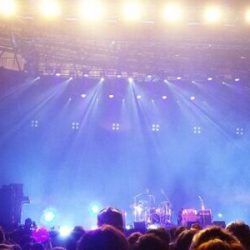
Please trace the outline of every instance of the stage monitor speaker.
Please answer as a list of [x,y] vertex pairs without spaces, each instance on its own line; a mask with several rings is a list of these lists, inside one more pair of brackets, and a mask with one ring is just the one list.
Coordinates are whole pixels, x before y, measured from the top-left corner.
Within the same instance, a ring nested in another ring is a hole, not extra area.
[[147,229],[146,228],[146,222],[145,221],[141,221],[139,222],[134,222],[134,230],[138,232],[145,233]]
[[225,221],[213,221],[212,225],[219,226],[219,227],[224,228],[226,227],[226,225]]

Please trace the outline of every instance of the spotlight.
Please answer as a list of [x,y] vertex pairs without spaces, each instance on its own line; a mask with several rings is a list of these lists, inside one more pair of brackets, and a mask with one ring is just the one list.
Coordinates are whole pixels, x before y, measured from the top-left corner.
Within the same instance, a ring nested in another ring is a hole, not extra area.
[[191,96],[190,99],[192,101],[193,101],[197,98],[195,96]]
[[200,126],[194,126],[193,129],[193,133],[196,134],[201,134],[202,132],[202,130]]
[[66,226],[62,226],[61,228],[60,226],[59,233],[61,237],[67,237],[71,234],[72,230],[72,227]]
[[105,16],[105,12],[106,12],[102,3],[100,2],[102,1],[94,0],[85,0],[80,3],[79,14],[80,18],[89,21],[100,21]]
[[0,0],[0,13],[2,16],[9,17],[15,15],[17,10],[17,4],[15,0]]
[[43,214],[43,215],[45,222],[51,222],[55,219],[56,215],[54,211],[50,210],[45,210]]
[[141,20],[143,16],[143,8],[141,4],[137,1],[132,1],[130,0],[130,1],[123,4],[122,14],[125,21],[132,22]]
[[72,127],[71,125],[72,130],[79,130],[80,128],[80,123],[78,122],[72,122]]
[[169,4],[165,6],[163,16],[164,20],[165,20],[169,22],[175,23],[181,21],[183,18],[184,13],[182,8],[177,4]]
[[128,80],[129,83],[133,83],[134,81],[135,80],[131,77],[129,77]]
[[165,96],[164,94],[162,97],[163,100],[166,100],[167,98],[166,94]]
[[161,225],[157,224],[149,224],[147,227],[148,230],[153,230],[157,229],[161,227]]
[[215,6],[210,6],[205,9],[204,18],[205,22],[213,24],[211,23],[217,23],[221,21],[222,17],[222,11],[219,7]]
[[218,213],[217,216],[217,217],[221,219],[222,217],[223,219],[223,214],[222,213]]
[[83,93],[82,95],[81,93],[81,98],[83,98],[83,99],[87,97],[87,95]]
[[152,128],[151,128],[153,132],[159,132],[160,130],[160,125],[156,123],[157,124],[152,124]]
[[237,129],[236,127],[236,133],[235,131],[236,135],[241,136],[245,135],[244,134],[244,128],[242,128],[238,127]]
[[250,9],[246,11],[245,16],[245,20],[249,25],[250,23]]
[[99,206],[95,204],[96,205],[92,205],[91,208],[91,212],[95,214],[96,214],[100,211],[100,207]]
[[126,230],[131,230],[132,228],[132,226],[130,225],[126,225],[125,229],[126,227]]
[[207,77],[209,78],[206,80],[211,81],[214,79],[212,77]]
[[108,98],[109,96],[109,99],[113,99],[114,97],[114,95],[113,94],[109,94]]
[[49,18],[53,18],[57,17],[61,15],[61,9],[58,1],[56,0],[42,0],[40,4],[40,12],[44,17]]
[[142,99],[142,96],[141,95],[137,95],[136,97],[138,100]]
[[113,123],[112,126],[112,130],[115,131],[119,131],[120,129],[120,124],[118,123]]
[[240,78],[235,78],[235,82],[239,82],[240,80]]
[[37,120],[32,120],[30,124],[32,128],[38,128],[39,126],[39,121]]

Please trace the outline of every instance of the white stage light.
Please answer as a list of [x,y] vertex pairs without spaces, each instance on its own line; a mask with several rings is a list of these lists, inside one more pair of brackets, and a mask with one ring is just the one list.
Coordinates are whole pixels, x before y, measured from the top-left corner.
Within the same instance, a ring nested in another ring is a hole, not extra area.
[[130,1],[125,3],[124,3],[122,7],[122,11],[123,19],[126,21],[132,22],[141,20],[143,16],[144,12],[143,10],[143,6],[137,1]]
[[199,126],[194,126],[193,129],[193,133],[196,134],[201,134],[202,132],[202,128]]
[[245,131],[244,132],[244,128],[239,127],[237,128],[236,129],[236,133],[235,131],[236,135],[243,136]]
[[250,9],[248,9],[245,14],[245,20],[249,25],[250,23]]
[[152,127],[151,128],[153,132],[159,132],[160,130],[160,125],[156,123],[157,124],[152,124]]
[[52,211],[45,211],[44,214],[44,220],[47,222],[52,222],[55,218],[55,213]]
[[204,18],[205,22],[213,24],[211,23],[217,23],[221,21],[222,17],[222,12],[221,8],[220,8],[216,6],[210,6],[206,8],[204,14]]
[[42,15],[47,18],[53,18],[57,17],[61,15],[61,7],[58,1],[54,0],[42,0],[40,4],[40,11],[41,15]]
[[134,82],[134,80],[131,76],[130,78],[129,76],[128,81],[130,84]]
[[72,227],[66,226],[62,226],[61,228],[60,226],[59,233],[61,237],[67,237],[71,234],[72,230]]
[[120,129],[120,124],[118,123],[113,123],[112,126],[112,130],[115,131],[119,131]]
[[80,128],[80,123],[78,122],[72,122],[71,126],[72,130],[79,130]]
[[17,4],[15,0],[0,0],[0,13],[2,16],[9,17],[15,15],[17,11]]
[[99,21],[103,19],[106,13],[106,11],[103,4],[102,5],[101,1],[95,0],[85,0],[80,3],[79,11],[79,15],[81,19],[83,19],[87,21]]
[[182,8],[177,4],[169,4],[165,6],[163,16],[164,20],[174,23],[182,21],[184,17],[184,12]]

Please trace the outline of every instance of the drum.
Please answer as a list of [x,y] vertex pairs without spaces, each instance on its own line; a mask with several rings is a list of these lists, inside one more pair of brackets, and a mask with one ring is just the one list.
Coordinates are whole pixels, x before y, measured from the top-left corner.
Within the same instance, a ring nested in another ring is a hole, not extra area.
[[161,203],[159,209],[160,212],[158,213],[160,214],[161,222],[162,224],[171,223],[172,217],[172,212],[170,203],[166,201],[162,202]]

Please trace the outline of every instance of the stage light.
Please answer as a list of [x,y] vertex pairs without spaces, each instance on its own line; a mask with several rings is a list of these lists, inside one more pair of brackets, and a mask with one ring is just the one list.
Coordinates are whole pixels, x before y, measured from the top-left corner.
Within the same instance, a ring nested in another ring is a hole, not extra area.
[[85,20],[88,21],[99,21],[103,19],[105,15],[106,11],[103,4],[98,0],[85,0],[80,2],[79,14],[80,18]]
[[165,96],[164,94],[162,97],[163,100],[166,100],[167,98],[166,94]]
[[54,212],[49,210],[48,211],[44,211],[44,220],[47,222],[52,222],[55,218],[56,216]]
[[182,21],[184,17],[184,12],[182,8],[177,4],[176,4],[172,3],[174,4],[169,4],[165,6],[164,10],[163,15],[164,20],[170,22],[174,23]]
[[97,205],[92,205],[91,208],[92,213],[96,214],[101,210],[99,206]]
[[157,224],[149,224],[147,227],[148,230],[155,230],[161,227],[161,225]]
[[40,12],[44,17],[49,18],[53,18],[57,17],[61,15],[61,8],[59,2],[56,0],[42,0],[40,4]]
[[128,81],[130,84],[134,82],[134,80],[131,76],[130,78],[129,76]]
[[62,226],[61,228],[60,226],[59,233],[61,237],[68,237],[71,233],[73,229],[71,228],[73,227],[66,226]]
[[193,101],[197,98],[195,96],[191,96],[190,99],[192,101]]
[[81,93],[81,98],[83,98],[83,99],[87,97],[87,95],[83,93],[82,95]]
[[221,8],[220,8],[216,6],[210,6],[206,8],[204,14],[204,18],[205,22],[213,24],[211,23],[217,23],[221,21],[222,17],[222,12]]
[[79,130],[80,128],[80,123],[78,122],[72,122],[72,124],[71,125],[73,126],[71,126],[72,130]]
[[114,95],[113,94],[109,94],[108,98],[109,96],[109,99],[113,99],[114,97]]
[[249,25],[250,23],[250,9],[246,11],[245,16],[245,20]]
[[118,123],[113,123],[112,126],[112,130],[115,131],[119,131],[120,129],[120,124]]
[[209,78],[206,80],[211,81],[214,79],[212,77],[207,77]]
[[240,80],[240,78],[235,78],[235,82],[239,82]]
[[237,129],[236,127],[236,133],[235,131],[236,135],[241,136],[245,135],[244,134],[244,128],[242,128],[238,127]]
[[193,129],[193,133],[196,134],[201,134],[202,132],[202,130],[200,126],[194,126]]
[[126,230],[131,230],[132,228],[132,226],[130,225],[126,225],[125,229],[126,227]]
[[38,128],[39,126],[39,121],[37,120],[32,120],[30,124],[32,128]]
[[137,95],[136,97],[138,100],[142,99],[142,96],[141,95]]
[[156,123],[157,124],[152,124],[152,127],[151,128],[153,132],[159,132],[160,130],[160,125]]
[[125,3],[124,3],[122,7],[122,11],[123,19],[126,21],[131,22],[138,21],[142,19],[144,13],[143,12],[143,6],[137,1],[130,1]]
[[0,0],[0,14],[5,17],[10,17],[15,15],[17,11],[17,4],[15,0]]
[[218,213],[217,216],[219,218],[223,218],[223,214],[222,213]]

